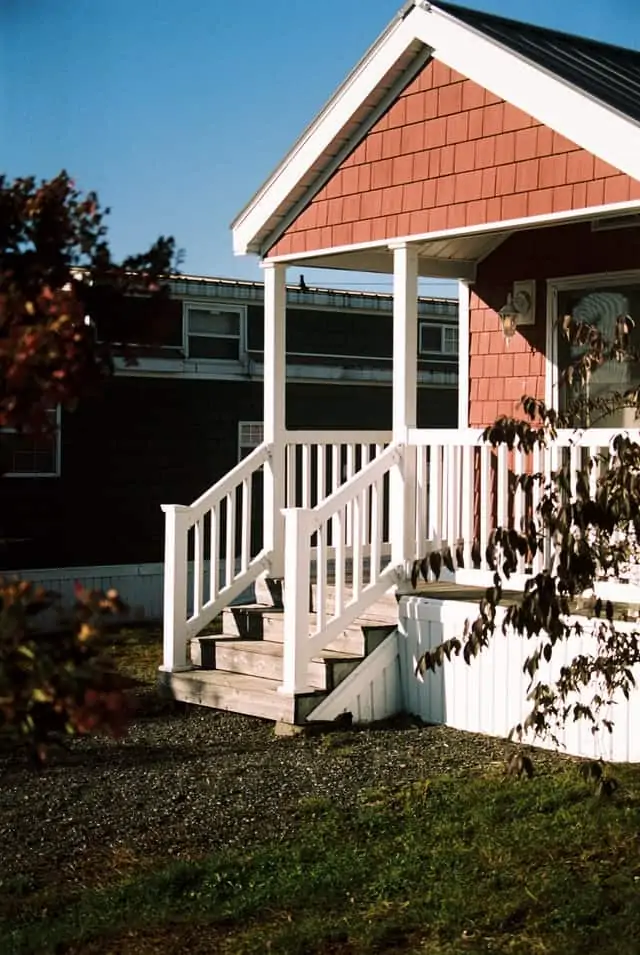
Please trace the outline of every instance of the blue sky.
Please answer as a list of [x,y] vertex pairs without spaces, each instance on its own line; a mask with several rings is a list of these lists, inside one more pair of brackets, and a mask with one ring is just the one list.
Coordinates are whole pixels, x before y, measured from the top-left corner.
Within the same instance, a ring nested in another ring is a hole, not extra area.
[[[346,75],[399,9],[400,0],[324,0],[319,4],[289,0],[134,0],[0,0],[0,135],[4,173],[48,177],[65,167],[83,189],[94,189],[113,212],[109,220],[112,245],[118,255],[139,251],[159,234],[172,234],[186,251],[185,272],[259,279],[256,258],[233,257],[229,223],[277,164]],[[628,46],[640,46],[640,5],[637,0],[469,0],[470,6]],[[384,290],[383,278],[327,273],[336,285],[366,284]],[[326,281],[326,273],[305,272],[308,281]],[[435,284],[430,290],[444,295],[451,287]]]

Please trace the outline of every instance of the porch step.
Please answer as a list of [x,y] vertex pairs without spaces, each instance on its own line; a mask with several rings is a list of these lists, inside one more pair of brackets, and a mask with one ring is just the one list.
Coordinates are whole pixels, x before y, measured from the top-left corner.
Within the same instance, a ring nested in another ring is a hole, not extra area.
[[[284,637],[284,609],[255,604],[225,609],[223,613],[222,631],[224,635],[244,640],[266,641],[282,644]],[[336,651],[359,657],[368,655],[397,624],[397,602],[394,613],[383,611],[378,613],[375,605],[366,611],[337,638],[326,644],[325,651]],[[317,617],[315,613],[309,612],[309,633],[315,626]],[[385,632],[381,637],[379,631]]]
[[[200,637],[191,641],[191,663],[203,669],[214,669],[231,673],[245,674],[281,682],[283,677],[283,647],[281,643],[264,640],[237,640],[226,637]],[[310,661],[308,671],[309,685],[315,689],[331,691],[356,668],[362,657],[355,657],[343,652],[327,651]]]
[[192,670],[163,675],[163,683],[176,699],[185,702],[231,712],[235,712],[270,720],[296,724],[303,723],[311,712],[328,694],[318,690],[311,693],[299,694],[294,698],[278,692],[279,681],[262,677],[218,670]]

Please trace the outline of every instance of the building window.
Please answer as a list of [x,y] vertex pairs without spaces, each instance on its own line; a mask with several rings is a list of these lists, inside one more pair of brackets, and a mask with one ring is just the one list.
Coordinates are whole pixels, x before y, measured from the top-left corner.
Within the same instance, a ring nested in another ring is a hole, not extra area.
[[459,339],[458,326],[445,326],[443,329],[443,352],[447,354],[452,354],[457,355],[459,348]]
[[244,310],[230,306],[216,307],[201,304],[186,306],[186,323],[187,357],[225,361],[240,361],[242,343]]
[[0,428],[0,456],[2,476],[9,477],[56,477],[60,475],[60,443],[61,423],[60,408],[50,411],[51,424],[55,430],[45,435],[22,432],[9,428]]
[[458,351],[458,325],[444,326],[421,322],[419,328],[419,350],[420,354],[438,354],[457,355]]
[[253,422],[241,421],[238,427],[239,434],[238,441],[238,458],[240,462],[250,453],[264,442],[264,426],[262,421]]
[[[556,317],[570,315],[576,320],[595,326],[609,345],[615,340],[617,319],[627,315],[632,317],[634,325],[630,338],[630,351],[637,353],[640,346],[640,284],[607,283],[564,289],[558,292]],[[593,368],[588,382],[582,382],[577,375],[569,385],[565,376],[567,368],[575,362],[584,350],[579,346],[571,346],[563,335],[559,333],[558,348],[559,402],[561,411],[566,411],[578,400],[590,402],[605,399],[615,393],[623,393],[640,387],[640,366],[634,360],[609,360]],[[624,408],[608,413],[604,410],[596,411],[584,407],[576,422],[580,427],[637,428],[636,407]]]

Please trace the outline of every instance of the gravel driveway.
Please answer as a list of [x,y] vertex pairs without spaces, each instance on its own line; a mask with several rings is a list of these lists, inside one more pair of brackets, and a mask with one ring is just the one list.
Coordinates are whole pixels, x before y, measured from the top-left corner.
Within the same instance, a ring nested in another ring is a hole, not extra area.
[[55,757],[47,768],[37,774],[18,760],[0,757],[0,843],[3,857],[0,878],[6,886],[19,877],[29,891],[45,887],[52,880],[72,888],[101,882],[106,876],[143,866],[163,858],[196,858],[221,848],[285,838],[301,798],[323,796],[348,807],[368,788],[423,779],[436,774],[483,771],[490,762],[504,759],[506,743],[439,727],[400,726],[277,739],[272,724],[247,717],[195,708],[134,722],[127,739],[117,743],[100,738],[75,742],[70,752]]

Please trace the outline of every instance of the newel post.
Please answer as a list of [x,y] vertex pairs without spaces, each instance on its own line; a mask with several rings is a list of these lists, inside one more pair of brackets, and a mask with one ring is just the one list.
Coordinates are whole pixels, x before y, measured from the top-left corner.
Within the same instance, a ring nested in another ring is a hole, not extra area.
[[311,532],[311,510],[299,508],[291,508],[284,511],[285,529],[285,558],[284,569],[286,592],[284,615],[283,680],[280,690],[286,694],[308,691],[308,664],[307,647],[309,635]]
[[390,473],[391,529],[392,563],[402,565],[416,556],[417,543],[416,538],[416,448],[408,444],[408,432],[417,424],[417,363],[418,341],[418,252],[415,246],[401,244],[392,247],[394,264],[393,285],[393,407],[392,419],[393,442],[404,446],[401,457]]
[[264,263],[264,400],[263,405],[264,439],[270,446],[270,454],[264,468],[264,511],[263,516],[264,548],[272,552],[270,576],[281,579],[284,575],[284,551],[285,457],[286,331],[286,268],[283,264]]
[[189,508],[182,505],[162,505],[162,509],[165,514],[165,547],[163,625],[163,662],[161,670],[167,672],[174,672],[191,669],[187,658],[187,634],[186,630],[187,608],[187,548]]

